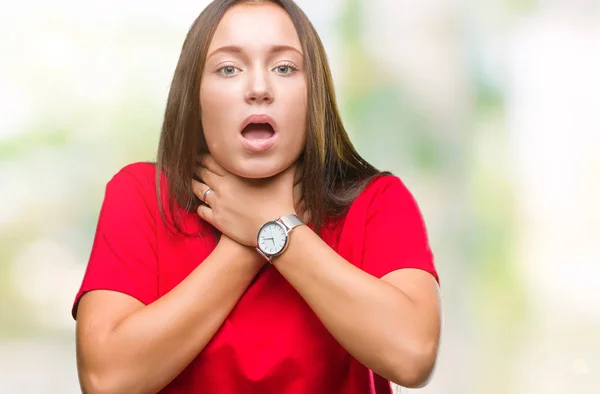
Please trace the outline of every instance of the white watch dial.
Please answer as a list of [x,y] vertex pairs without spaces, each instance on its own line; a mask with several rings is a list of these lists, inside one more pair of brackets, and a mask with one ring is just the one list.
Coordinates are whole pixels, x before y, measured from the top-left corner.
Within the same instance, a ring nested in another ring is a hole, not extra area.
[[259,248],[265,253],[270,255],[274,255],[280,252],[284,248],[287,236],[286,232],[283,226],[276,222],[272,222],[266,224],[260,231],[258,238]]

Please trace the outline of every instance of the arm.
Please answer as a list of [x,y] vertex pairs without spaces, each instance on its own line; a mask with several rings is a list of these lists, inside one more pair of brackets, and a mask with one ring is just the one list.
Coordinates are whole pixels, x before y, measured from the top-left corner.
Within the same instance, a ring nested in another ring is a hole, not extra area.
[[[406,387],[420,387],[430,375],[436,358],[441,328],[439,289],[432,274],[435,270],[424,224],[415,200],[398,178],[385,178],[363,195],[356,209],[365,216],[354,224],[363,228],[354,229],[364,235],[361,268],[357,268],[339,255],[306,226],[295,228],[290,238],[290,244],[284,254],[275,259],[274,265],[307,302],[335,338],[358,360],[381,376]],[[208,183],[200,185],[204,191],[210,186],[215,192],[209,195],[209,206],[199,209],[200,216],[239,243],[246,245],[255,245],[257,231],[265,222],[297,210],[292,202],[294,165],[265,184],[250,183],[223,170],[211,157],[202,156],[199,177]],[[244,204],[232,196],[244,196]]]
[[359,361],[379,375],[405,387],[418,387],[423,385],[431,374],[437,354],[440,332],[440,306],[438,286],[431,274],[420,270],[403,269],[392,272],[379,279],[359,269],[342,258],[305,225],[295,229],[291,235],[289,247],[284,254],[274,260],[275,267],[297,290],[340,344]]
[[147,306],[131,296],[116,292],[100,290],[90,292],[81,298],[78,310],[77,333],[77,363],[82,390],[86,393],[146,393],[157,392],[168,384],[198,355],[213,336],[259,270],[263,263],[255,252],[234,242],[223,236],[212,254],[175,288],[155,302]]

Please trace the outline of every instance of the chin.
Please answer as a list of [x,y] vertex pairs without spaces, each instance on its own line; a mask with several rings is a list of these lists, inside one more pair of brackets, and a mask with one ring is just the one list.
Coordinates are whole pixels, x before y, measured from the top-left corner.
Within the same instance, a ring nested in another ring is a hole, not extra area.
[[231,172],[241,177],[249,179],[263,179],[272,177],[284,171],[288,167],[284,166],[280,166],[268,165],[263,166],[258,165],[254,165],[250,166],[240,166]]
[[240,177],[250,179],[263,179],[272,177],[286,170],[293,163],[280,162],[271,158],[260,159],[242,160],[231,167],[228,171]]

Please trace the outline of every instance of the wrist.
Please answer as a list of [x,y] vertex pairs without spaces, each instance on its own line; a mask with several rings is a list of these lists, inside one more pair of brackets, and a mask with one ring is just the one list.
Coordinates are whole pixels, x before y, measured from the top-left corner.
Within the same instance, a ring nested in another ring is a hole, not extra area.
[[274,258],[276,258],[285,252],[289,244],[291,234],[295,228],[306,224],[295,214],[287,214],[265,223],[259,230],[257,237],[257,245],[256,250],[264,259],[272,263]]
[[259,228],[261,227],[268,222],[274,221],[282,217],[290,215],[297,215],[296,210],[293,208],[282,208],[280,209],[274,209],[268,214],[261,217],[258,224],[259,224]]
[[254,224],[255,229],[254,230],[254,244],[248,245],[256,247],[256,243],[258,234],[261,228],[266,224],[277,220],[282,217],[289,215],[296,215],[295,209],[283,208],[279,209],[273,209],[268,212],[264,214],[259,216]]
[[223,233],[219,241],[218,240],[217,248],[222,250],[226,253],[234,256],[238,260],[243,262],[256,269],[256,271],[260,270],[265,262],[258,252],[252,247],[241,244],[225,235]]
[[283,274],[287,275],[288,270],[295,270],[298,264],[302,264],[301,260],[307,249],[308,250],[314,250],[320,246],[318,245],[326,245],[308,226],[300,226],[294,230],[294,234],[290,238],[289,244],[285,252],[281,255],[274,259],[271,263],[274,267]]

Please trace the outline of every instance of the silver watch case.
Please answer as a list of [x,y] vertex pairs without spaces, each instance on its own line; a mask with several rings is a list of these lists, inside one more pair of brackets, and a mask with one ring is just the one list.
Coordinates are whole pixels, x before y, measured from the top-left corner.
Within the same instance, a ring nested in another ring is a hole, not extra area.
[[[267,261],[271,262],[273,258],[278,256],[284,253],[288,247],[289,243],[289,234],[294,228],[304,224],[296,215],[286,215],[275,220],[267,222],[260,228],[257,234],[257,245],[256,249]],[[261,250],[260,245],[260,241],[259,237],[263,229],[268,226],[274,224],[282,228],[282,229],[285,234],[285,239],[283,248],[279,251],[277,253],[271,254]]]

